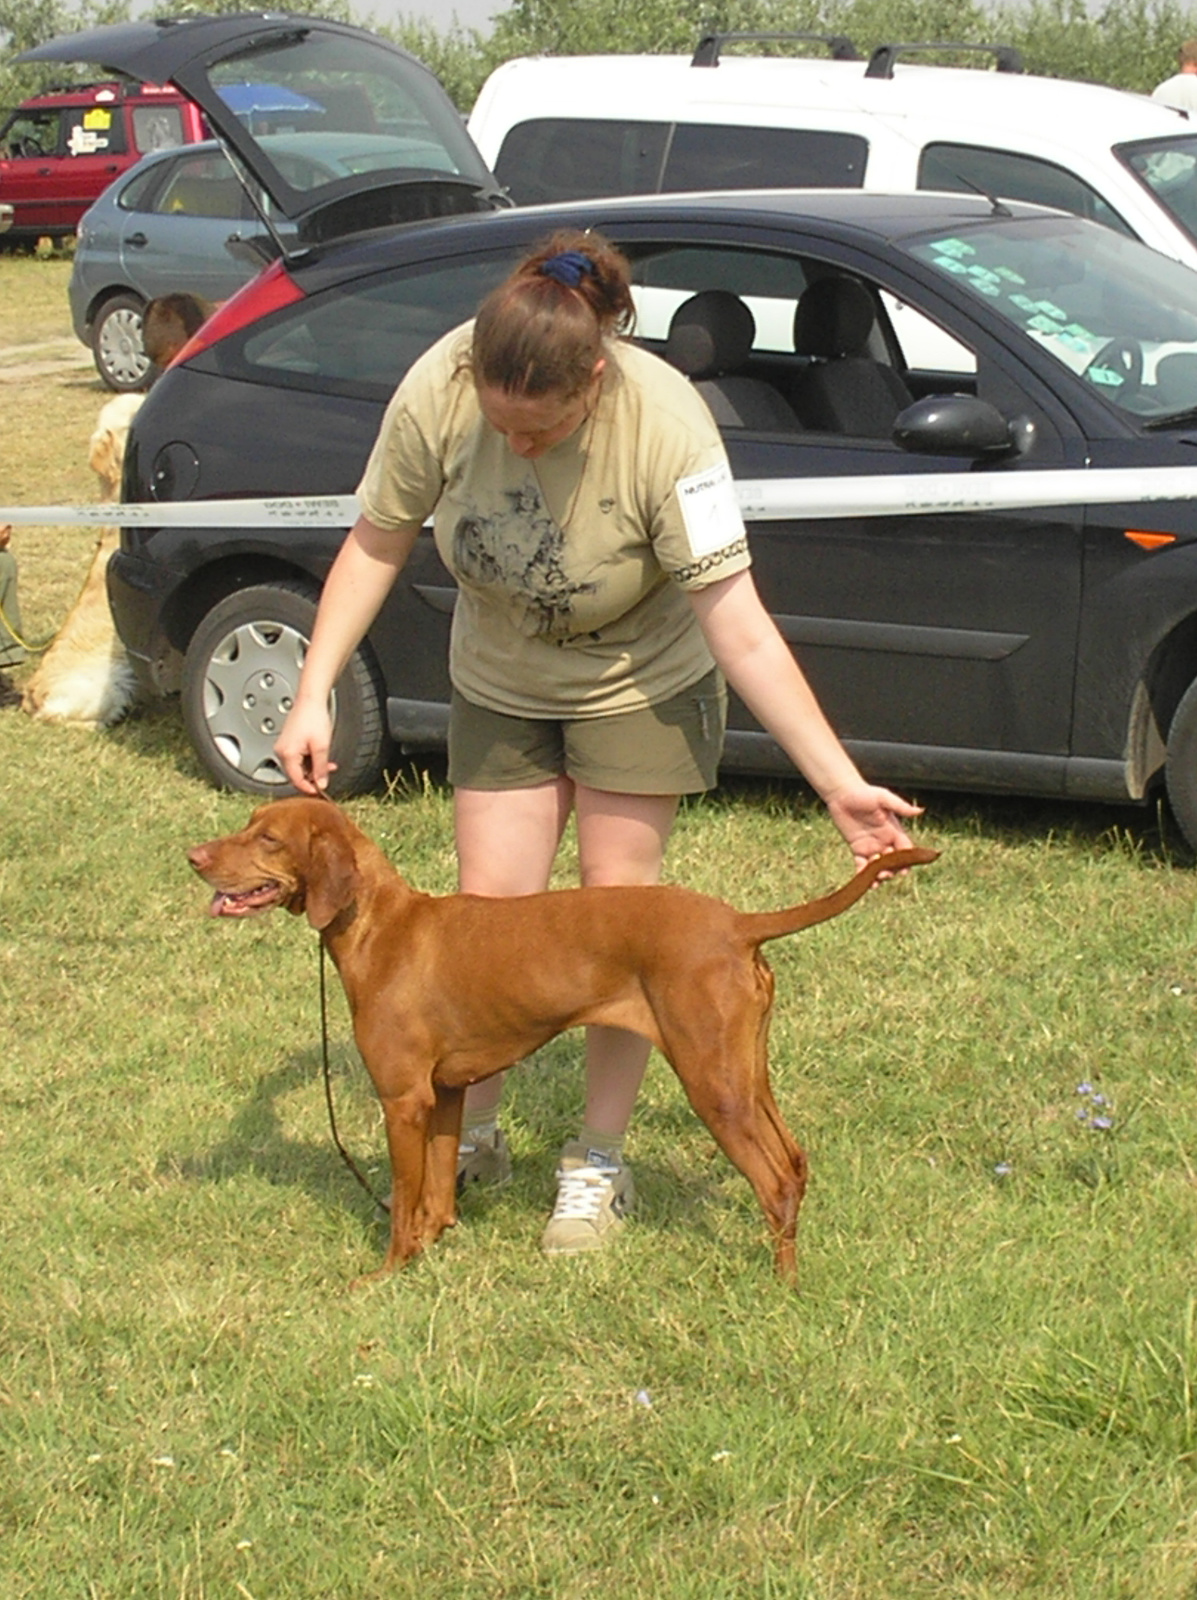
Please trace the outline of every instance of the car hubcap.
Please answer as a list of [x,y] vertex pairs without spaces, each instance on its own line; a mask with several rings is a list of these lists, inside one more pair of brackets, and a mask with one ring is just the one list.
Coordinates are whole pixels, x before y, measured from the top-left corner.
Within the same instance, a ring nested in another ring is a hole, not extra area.
[[99,332],[98,347],[102,366],[116,381],[127,384],[136,384],[147,374],[150,364],[142,346],[140,314],[130,309],[123,309],[115,312],[104,320]]
[[244,624],[228,634],[213,651],[203,681],[203,712],[215,746],[229,766],[244,776],[266,785],[285,785],[289,783],[273,748],[294,700],[308,643],[300,633],[282,624],[263,620]]

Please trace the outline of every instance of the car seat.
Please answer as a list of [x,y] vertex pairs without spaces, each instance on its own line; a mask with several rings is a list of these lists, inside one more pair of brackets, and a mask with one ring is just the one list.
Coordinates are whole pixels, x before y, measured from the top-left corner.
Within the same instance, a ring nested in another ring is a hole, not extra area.
[[795,352],[811,360],[796,380],[788,396],[806,428],[866,438],[889,438],[897,415],[912,403],[912,395],[897,370],[874,359],[867,351],[878,318],[872,293],[856,279],[834,275],[815,280],[803,292],[796,307],[793,336]]
[[766,381],[742,374],[753,347],[756,330],[752,312],[738,296],[728,290],[712,289],[699,292],[681,304],[671,320],[664,352],[665,359],[690,378],[720,427],[770,431],[799,432],[801,427],[798,417],[779,391]]

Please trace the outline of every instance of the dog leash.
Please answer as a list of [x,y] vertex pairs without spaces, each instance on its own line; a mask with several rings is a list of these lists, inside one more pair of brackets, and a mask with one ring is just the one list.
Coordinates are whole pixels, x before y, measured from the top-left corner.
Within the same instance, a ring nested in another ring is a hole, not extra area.
[[327,957],[323,938],[319,938],[319,983],[323,1078],[332,1139],[337,1150],[354,1177],[379,1210],[385,1214],[390,1210],[389,1201],[377,1195],[342,1142],[337,1126],[332,1092],[328,1029],[326,969]]
[[58,630],[52,633],[42,642],[32,642],[23,638],[9,618],[3,606],[0,604],[0,624],[18,645],[31,654],[41,654],[48,650],[58,636]]

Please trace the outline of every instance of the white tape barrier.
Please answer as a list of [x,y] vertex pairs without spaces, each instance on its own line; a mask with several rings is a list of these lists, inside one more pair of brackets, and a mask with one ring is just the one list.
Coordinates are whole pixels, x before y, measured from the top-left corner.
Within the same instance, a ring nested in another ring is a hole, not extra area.
[[[1071,469],[997,473],[973,472],[800,479],[739,480],[734,487],[746,522],[848,517],[901,516],[1123,503],[1146,506],[1154,502],[1197,499],[1197,467],[1168,467],[1152,469]],[[355,496],[312,497],[70,506],[0,506],[0,525],[113,525],[194,528],[349,528],[358,512]]]
[[300,529],[347,528],[356,520],[358,510],[355,496],[328,496],[268,499],[149,503],[108,503],[96,505],[0,507],[0,525],[105,525],[198,528],[260,528],[290,526]]

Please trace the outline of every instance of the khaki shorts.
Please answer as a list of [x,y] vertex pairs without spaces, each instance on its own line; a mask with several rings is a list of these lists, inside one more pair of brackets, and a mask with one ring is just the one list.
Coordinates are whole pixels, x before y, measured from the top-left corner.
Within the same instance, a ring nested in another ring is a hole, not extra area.
[[490,791],[535,787],[565,774],[584,787],[616,793],[678,795],[702,792],[715,786],[726,724],[727,692],[720,675],[715,669],[697,683],[661,704],[596,718],[559,720],[504,715],[478,706],[453,693],[449,729],[449,781],[456,787]]

